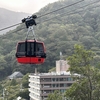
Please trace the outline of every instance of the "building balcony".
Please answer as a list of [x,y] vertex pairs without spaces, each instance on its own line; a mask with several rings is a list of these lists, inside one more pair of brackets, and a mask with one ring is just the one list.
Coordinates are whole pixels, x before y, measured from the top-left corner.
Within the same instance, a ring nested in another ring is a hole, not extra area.
[[37,91],[31,88],[29,88],[30,93],[36,94],[36,95],[40,96],[41,92],[39,91]]
[[39,83],[42,84],[51,84],[64,83],[74,83],[74,81],[48,81],[50,82],[46,81],[43,81]]
[[57,90],[64,89],[68,89],[70,87],[42,87],[44,88],[40,88],[40,90]]
[[33,88],[40,89],[41,86],[40,85],[36,85],[32,83],[29,83],[29,87]]
[[30,82],[40,83],[40,80],[34,80],[30,78],[29,81]]
[[29,94],[30,98],[32,98],[34,100],[42,100],[40,96],[37,96],[31,93]]

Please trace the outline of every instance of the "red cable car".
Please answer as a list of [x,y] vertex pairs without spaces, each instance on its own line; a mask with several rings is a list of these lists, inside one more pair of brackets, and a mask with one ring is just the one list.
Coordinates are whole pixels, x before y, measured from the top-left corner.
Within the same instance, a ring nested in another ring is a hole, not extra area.
[[45,48],[44,43],[39,41],[33,40],[25,40],[27,41],[22,41],[17,44],[16,57],[18,62],[24,64],[40,64],[44,63],[46,56],[46,52]]
[[[33,16],[25,18],[22,20],[23,21],[21,22],[26,24],[26,28],[28,28],[27,36],[25,41],[22,41],[17,44],[16,53],[16,57],[18,62],[24,64],[40,64],[44,63],[46,56],[46,52],[44,44],[45,43],[35,40],[35,34],[33,30],[33,25],[36,25],[35,19],[38,17],[35,15],[31,15]],[[33,32],[32,36],[34,37],[34,40],[29,40],[27,39],[31,30],[32,34]]]

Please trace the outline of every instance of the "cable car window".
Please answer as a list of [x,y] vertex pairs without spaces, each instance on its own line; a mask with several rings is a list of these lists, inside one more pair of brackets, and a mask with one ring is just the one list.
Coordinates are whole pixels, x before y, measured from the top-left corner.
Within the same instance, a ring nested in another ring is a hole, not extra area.
[[34,49],[34,42],[27,42],[26,47],[26,52],[27,56],[31,56],[29,57],[34,56],[34,52],[35,54]]
[[42,43],[37,43],[37,51],[39,52],[43,52],[43,47]]
[[31,42],[31,46],[30,44],[31,48],[30,49],[32,57],[34,54],[34,42]]
[[43,44],[41,43],[37,43],[37,45],[35,46],[37,46],[36,50],[37,52],[37,56],[41,56],[43,52]]
[[25,56],[25,43],[19,43],[18,46],[16,56],[17,57]]
[[25,51],[27,56],[31,56],[30,46],[30,42],[26,42],[25,46],[26,50]]
[[18,52],[25,52],[25,43],[19,43],[18,46]]

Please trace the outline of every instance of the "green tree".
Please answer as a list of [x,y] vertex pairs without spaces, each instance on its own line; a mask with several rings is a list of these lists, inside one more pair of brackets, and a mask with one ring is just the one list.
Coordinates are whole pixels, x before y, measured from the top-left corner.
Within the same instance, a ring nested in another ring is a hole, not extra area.
[[17,98],[19,96],[27,100],[29,100],[29,93],[28,89],[24,89],[26,90],[21,91],[16,94]]
[[22,81],[22,85],[24,88],[28,88],[29,81],[28,83],[29,74],[27,74],[23,77]]
[[49,72],[55,72],[56,71],[56,67],[54,67],[50,69]]
[[68,62],[69,60],[70,67],[69,69],[73,76],[75,80],[75,83],[67,90],[65,94],[68,99],[73,100],[100,100],[100,89],[99,91],[100,87],[100,70],[92,66],[91,63],[93,60],[95,54],[91,51],[87,50],[85,50],[83,46],[79,45],[75,45],[75,51],[73,55],[69,57],[68,58]]
[[49,94],[47,100],[62,100],[62,95],[59,91],[55,91],[54,93]]
[[17,83],[15,79],[12,79],[10,85],[15,86]]

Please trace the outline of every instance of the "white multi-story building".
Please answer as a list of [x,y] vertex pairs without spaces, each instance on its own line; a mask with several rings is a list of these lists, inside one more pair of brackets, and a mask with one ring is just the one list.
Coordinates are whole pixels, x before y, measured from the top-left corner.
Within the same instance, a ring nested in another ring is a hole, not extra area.
[[[38,73],[30,74],[29,77],[29,83],[30,81],[29,86],[30,88],[29,89],[30,95],[29,93],[30,99],[31,100],[46,100],[46,99],[48,95],[48,94],[52,93],[56,90],[58,90],[62,92],[62,93],[66,91],[67,87],[68,89],[70,85],[71,86],[74,81],[73,81],[71,77],[70,72],[67,72],[63,70],[62,69],[61,71],[59,70],[63,68],[58,68],[62,66],[59,66],[60,63],[64,68],[64,64],[61,64],[61,61],[64,62],[61,60],[59,64],[59,61],[57,62],[56,67],[59,67],[57,68],[56,68],[56,72],[48,73],[42,73],[36,74]],[[66,64],[64,61],[65,65],[66,65]],[[65,67],[67,68],[69,67]],[[64,69],[66,70],[68,69]]]

